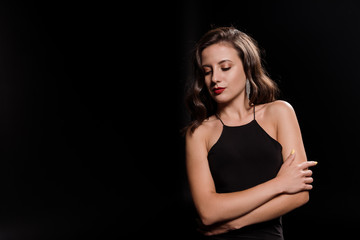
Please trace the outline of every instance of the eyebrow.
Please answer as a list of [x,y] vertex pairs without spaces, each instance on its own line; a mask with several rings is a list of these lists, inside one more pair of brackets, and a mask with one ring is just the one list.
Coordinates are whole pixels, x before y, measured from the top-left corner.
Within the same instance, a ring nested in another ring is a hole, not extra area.
[[[226,59],[219,61],[217,64],[219,65],[225,62],[232,62],[232,61],[228,59]],[[202,65],[202,67],[211,67],[211,65]]]

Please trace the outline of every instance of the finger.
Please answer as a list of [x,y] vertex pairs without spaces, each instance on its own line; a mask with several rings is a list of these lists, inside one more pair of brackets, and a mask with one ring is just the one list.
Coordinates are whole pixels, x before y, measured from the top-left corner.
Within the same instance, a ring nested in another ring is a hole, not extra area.
[[216,232],[216,231],[209,231],[203,234],[206,236],[210,236],[218,234]]
[[307,170],[303,171],[305,177],[311,177],[313,173],[311,170]]
[[300,167],[303,169],[308,169],[306,168],[311,167],[317,165],[318,162],[314,161],[306,161],[308,162],[304,162],[300,164]]
[[287,158],[285,162],[289,165],[291,165],[293,162],[295,158],[295,154],[296,156],[295,151],[294,149],[293,149],[290,154]]
[[309,177],[305,179],[305,183],[308,184],[314,183],[312,182],[314,181],[312,177]]

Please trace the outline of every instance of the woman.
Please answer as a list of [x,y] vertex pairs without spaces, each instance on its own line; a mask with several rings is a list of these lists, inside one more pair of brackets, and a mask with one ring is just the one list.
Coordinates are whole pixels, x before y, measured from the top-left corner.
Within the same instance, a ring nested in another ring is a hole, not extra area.
[[254,40],[242,32],[232,27],[224,27],[211,30],[202,37],[196,46],[194,60],[195,79],[191,88],[187,101],[193,121],[188,126],[186,136],[186,162],[191,194],[203,226],[202,232],[206,235],[212,235],[212,239],[255,239],[278,240],[283,239],[281,216],[306,203],[309,199],[309,191],[312,187],[312,172],[307,168],[314,166],[317,162],[307,161],[300,130],[294,110],[289,104],[283,101],[275,101],[277,86],[266,74],[262,66],[258,48]]

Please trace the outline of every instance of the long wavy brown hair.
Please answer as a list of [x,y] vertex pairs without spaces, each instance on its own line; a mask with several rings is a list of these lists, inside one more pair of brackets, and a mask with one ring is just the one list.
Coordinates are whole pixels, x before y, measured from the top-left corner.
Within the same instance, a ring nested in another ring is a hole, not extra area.
[[279,91],[275,82],[270,79],[263,66],[261,61],[260,52],[256,41],[246,34],[233,27],[220,27],[208,31],[198,42],[195,47],[193,54],[193,65],[194,77],[190,85],[186,98],[186,102],[189,112],[190,110],[191,123],[185,128],[188,129],[193,133],[197,127],[201,125],[204,120],[217,112],[217,104],[211,96],[205,84],[205,77],[201,62],[202,62],[201,55],[204,49],[211,45],[222,42],[231,44],[237,51],[242,62],[247,79],[249,79],[251,88],[250,99],[250,104],[253,105],[262,104],[274,101]]

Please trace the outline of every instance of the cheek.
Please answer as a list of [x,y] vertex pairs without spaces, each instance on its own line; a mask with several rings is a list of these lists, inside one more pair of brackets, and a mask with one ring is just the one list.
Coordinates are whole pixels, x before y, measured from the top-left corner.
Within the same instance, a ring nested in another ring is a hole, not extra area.
[[243,71],[236,71],[238,72],[233,72],[229,77],[229,81],[230,81],[234,84],[238,86],[242,86],[244,85],[245,87],[246,77]]
[[213,95],[211,89],[212,85],[212,81],[206,78],[205,77],[204,84],[204,90],[206,89],[210,96],[211,96]]
[[209,77],[205,77],[204,82],[205,86],[209,89],[211,85],[211,79]]
[[245,85],[246,77],[241,75],[242,74],[234,74],[230,77],[229,78],[229,83],[235,87],[236,85],[237,89],[239,87],[244,87]]

